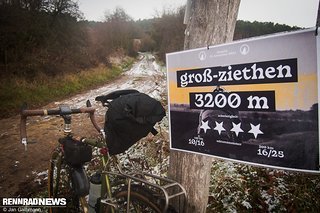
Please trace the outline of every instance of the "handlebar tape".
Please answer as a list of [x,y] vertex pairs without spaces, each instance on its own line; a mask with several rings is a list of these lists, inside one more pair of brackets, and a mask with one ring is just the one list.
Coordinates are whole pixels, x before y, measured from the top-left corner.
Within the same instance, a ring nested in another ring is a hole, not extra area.
[[[21,141],[25,146],[27,143],[26,123],[27,116],[36,116],[55,115],[64,115],[64,113],[62,113],[60,109],[54,109],[34,110],[22,109],[21,113],[20,128],[20,137]],[[82,108],[77,108],[71,109],[71,113],[69,114],[89,113],[91,122],[95,128],[99,133],[103,133],[103,129],[99,127],[98,123],[97,123],[95,118],[94,113],[96,109],[93,107],[86,107]]]

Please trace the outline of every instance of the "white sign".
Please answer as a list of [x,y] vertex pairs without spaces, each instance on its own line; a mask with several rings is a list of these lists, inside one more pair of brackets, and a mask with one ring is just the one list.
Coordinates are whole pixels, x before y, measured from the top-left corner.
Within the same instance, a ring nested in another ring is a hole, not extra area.
[[319,38],[315,34],[315,28],[293,32],[277,34],[215,46],[167,54],[168,87],[170,114],[170,141],[172,149],[208,155],[240,162],[277,168],[311,172],[319,172],[319,160],[318,71],[318,62],[317,43]]

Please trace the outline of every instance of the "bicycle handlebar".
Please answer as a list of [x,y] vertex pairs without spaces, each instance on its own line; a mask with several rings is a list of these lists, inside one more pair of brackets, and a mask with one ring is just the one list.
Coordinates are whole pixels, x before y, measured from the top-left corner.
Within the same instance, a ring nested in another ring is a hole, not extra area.
[[96,109],[94,107],[88,106],[89,107],[77,108],[73,108],[67,113],[63,111],[60,109],[52,109],[36,110],[22,109],[21,113],[20,128],[20,135],[21,143],[25,145],[25,149],[27,145],[27,144],[26,121],[28,116],[39,116],[54,115],[58,115],[62,116],[64,115],[73,114],[88,113],[91,121],[96,130],[100,133],[105,137],[104,132],[104,130],[100,127],[96,121],[95,116],[94,114]]

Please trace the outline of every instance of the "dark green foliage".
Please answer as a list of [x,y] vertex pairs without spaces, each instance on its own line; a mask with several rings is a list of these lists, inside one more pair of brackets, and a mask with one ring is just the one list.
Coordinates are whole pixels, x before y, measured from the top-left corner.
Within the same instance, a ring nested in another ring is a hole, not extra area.
[[1,1],[0,6],[0,75],[8,77],[14,75],[23,76],[28,78],[32,78],[40,72],[50,75],[57,75],[61,70],[68,71],[83,68],[88,66],[88,62],[82,59],[86,59],[86,54],[84,50],[87,38],[86,33],[78,22],[81,15],[77,5],[74,1],[68,0],[19,0],[15,1]]
[[234,36],[234,40],[237,40],[252,37],[264,35],[281,32],[287,31],[291,31],[301,29],[298,27],[292,27],[287,25],[274,23],[270,22],[259,22],[255,21],[253,22],[238,20],[236,24]]
[[[175,11],[164,11],[161,17],[150,20],[149,21],[145,20],[139,24],[146,27],[144,29],[152,23],[152,30],[146,31],[151,37],[152,41],[148,40],[150,38],[145,37],[149,48],[157,52],[160,59],[165,61],[165,54],[170,52],[179,51],[183,50],[184,40],[184,32],[186,27],[183,23],[184,12],[184,8],[181,8]],[[235,28],[234,39],[235,40],[258,36],[280,32],[298,30],[298,27],[293,27],[286,25],[277,24],[269,22],[253,22],[238,20]]]

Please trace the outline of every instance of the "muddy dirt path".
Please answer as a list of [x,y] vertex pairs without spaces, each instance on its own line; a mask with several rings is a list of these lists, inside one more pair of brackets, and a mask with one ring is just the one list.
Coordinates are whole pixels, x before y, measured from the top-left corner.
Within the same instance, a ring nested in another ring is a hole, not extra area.
[[[62,118],[56,117],[32,117],[28,118],[27,125],[28,140],[29,142],[27,151],[24,150],[24,146],[20,143],[19,128],[20,117],[17,115],[0,121],[0,145],[1,149],[0,154],[0,197],[26,196],[32,193],[32,188],[38,189],[45,186],[44,182],[39,180],[46,179],[46,172],[51,151],[57,144],[57,140],[62,134]],[[166,84],[164,68],[158,65],[151,54],[141,54],[139,61],[134,64],[132,68],[124,73],[116,80],[102,87],[77,95],[65,100],[51,103],[43,108],[56,108],[61,104],[68,104],[75,107],[84,107],[86,101],[90,100],[97,109],[97,119],[100,124],[103,125],[105,109],[93,100],[96,96],[120,89],[136,89],[160,100],[166,95]],[[72,129],[75,134],[88,137],[98,135],[92,126],[88,117],[84,115],[76,115],[72,117]]]

